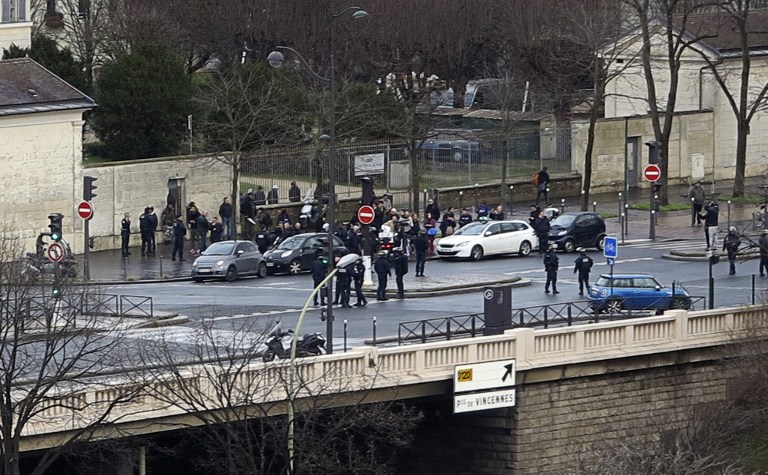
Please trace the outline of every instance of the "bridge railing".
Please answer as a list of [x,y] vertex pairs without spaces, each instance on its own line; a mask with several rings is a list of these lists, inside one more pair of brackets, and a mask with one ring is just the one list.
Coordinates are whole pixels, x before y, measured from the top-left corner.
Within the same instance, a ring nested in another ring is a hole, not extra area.
[[[720,345],[732,342],[735,336],[756,326],[768,327],[768,305],[691,312],[683,310],[666,311],[665,315],[545,329],[523,328],[508,330],[501,335],[384,348],[364,347],[347,352],[299,359],[296,398],[381,388],[397,391],[410,385],[451,380],[456,365],[508,359],[516,359],[518,372],[550,366],[612,359]],[[267,363],[253,362],[231,373],[225,370],[225,365],[201,364],[169,369],[149,382],[124,376],[113,382],[64,387],[52,398],[50,407],[38,413],[26,427],[23,437],[47,435],[83,427],[97,419],[99,408],[134,392],[138,396],[121,402],[106,421],[117,425],[139,423],[144,427],[155,419],[162,419],[164,428],[177,416],[189,422],[188,413],[202,409],[192,406],[186,407],[168,395],[168,383],[192,387],[201,393],[199,400],[211,403],[206,410],[227,402],[218,393],[222,379],[234,378],[240,395],[237,402],[243,406],[284,401],[288,393],[287,382],[288,360]]]

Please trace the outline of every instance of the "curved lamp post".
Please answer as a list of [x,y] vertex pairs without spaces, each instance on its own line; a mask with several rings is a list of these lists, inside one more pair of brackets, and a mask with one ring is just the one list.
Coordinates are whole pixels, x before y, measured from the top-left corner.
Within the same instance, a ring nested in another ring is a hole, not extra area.
[[359,257],[357,254],[351,253],[340,258],[337,267],[331,270],[324,280],[319,283],[313,290],[308,297],[301,311],[296,327],[291,347],[290,358],[290,364],[287,390],[289,403],[288,408],[288,430],[287,445],[289,461],[289,473],[294,474],[294,437],[295,415],[295,398],[294,383],[297,371],[296,366],[296,354],[300,331],[306,312],[315,296],[324,285],[331,282],[340,267],[345,267],[355,262]]
[[[329,134],[325,134],[321,139],[327,139],[329,146],[328,184],[329,188],[329,207],[327,215],[329,225],[328,232],[328,241],[329,275],[334,269],[333,235],[335,224],[335,207],[336,203],[334,161],[336,153],[336,123],[335,108],[336,102],[335,89],[335,30],[331,24],[330,33],[330,69],[328,78],[322,76],[313,70],[303,56],[296,50],[287,46],[279,46],[267,56],[268,65],[277,69],[285,63],[285,57],[282,51],[290,52],[297,57],[302,65],[311,75],[316,80],[329,86],[330,100]],[[327,286],[328,292],[326,314],[326,339],[327,351],[330,355],[333,351],[333,281],[328,279]],[[353,19],[359,19],[368,17],[368,13],[360,7],[351,6],[333,14],[333,1],[331,1],[329,23],[351,11]]]

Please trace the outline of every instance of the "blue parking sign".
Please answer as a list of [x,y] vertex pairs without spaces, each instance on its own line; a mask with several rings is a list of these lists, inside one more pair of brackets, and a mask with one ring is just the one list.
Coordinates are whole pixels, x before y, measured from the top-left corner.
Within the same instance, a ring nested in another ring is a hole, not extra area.
[[604,257],[614,259],[618,257],[618,243],[617,238],[605,236],[604,241]]

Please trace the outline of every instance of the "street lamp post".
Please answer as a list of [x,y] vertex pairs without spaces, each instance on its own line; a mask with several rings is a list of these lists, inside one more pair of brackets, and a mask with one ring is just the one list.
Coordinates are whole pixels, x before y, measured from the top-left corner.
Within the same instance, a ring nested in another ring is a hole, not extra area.
[[[328,274],[332,273],[335,266],[333,236],[335,224],[335,213],[336,199],[334,162],[336,153],[336,116],[335,112],[336,102],[335,67],[335,30],[333,26],[333,21],[351,11],[353,19],[359,19],[367,17],[368,13],[360,7],[350,6],[334,14],[334,2],[331,0],[329,10],[328,24],[330,28],[329,76],[326,78],[315,72],[301,54],[294,49],[286,46],[276,46],[276,50],[271,52],[266,59],[271,67],[281,67],[285,60],[280,50],[289,51],[298,57],[305,69],[317,80],[328,85],[330,98],[329,125],[329,134],[323,134],[320,139],[328,142],[329,146],[328,181],[329,192],[327,217],[328,227],[328,257],[329,261]],[[326,349],[329,354],[333,352],[333,304],[334,292],[332,279],[328,279],[327,287],[326,328]]]

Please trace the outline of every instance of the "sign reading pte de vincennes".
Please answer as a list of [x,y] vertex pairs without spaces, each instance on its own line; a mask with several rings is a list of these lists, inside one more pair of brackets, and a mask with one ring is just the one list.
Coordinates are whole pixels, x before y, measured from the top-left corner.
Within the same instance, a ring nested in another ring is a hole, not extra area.
[[455,366],[454,375],[454,413],[467,412],[515,406],[515,386],[516,361],[512,359],[498,361]]

